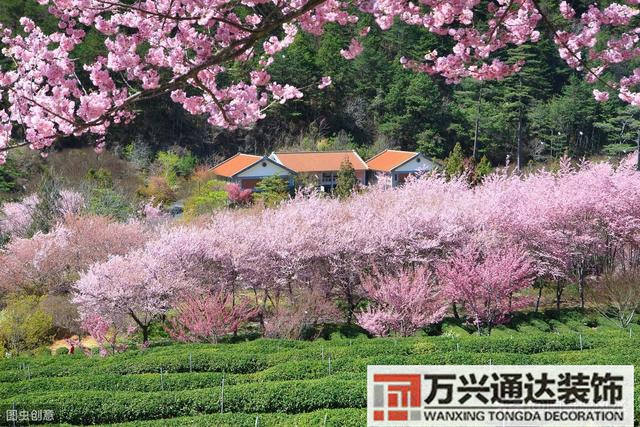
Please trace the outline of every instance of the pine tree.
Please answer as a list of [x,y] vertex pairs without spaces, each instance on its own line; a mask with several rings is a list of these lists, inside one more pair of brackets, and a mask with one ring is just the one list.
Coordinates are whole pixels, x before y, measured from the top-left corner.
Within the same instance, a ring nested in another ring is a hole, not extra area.
[[541,57],[543,53],[540,46],[528,44],[524,44],[510,52],[508,62],[513,63],[525,61],[521,71],[506,78],[501,85],[503,90],[502,101],[503,113],[511,131],[511,140],[516,149],[516,164],[518,169],[524,166],[524,151],[526,139],[527,116],[529,109],[539,101],[543,100],[551,94],[550,70],[548,65]]
[[449,178],[453,178],[461,175],[464,171],[464,157],[461,144],[457,142],[453,150],[450,154],[445,161],[445,173]]
[[487,155],[483,155],[480,161],[477,165],[475,169],[476,179],[480,183],[484,177],[488,175],[492,172],[492,168],[491,164],[486,156]]

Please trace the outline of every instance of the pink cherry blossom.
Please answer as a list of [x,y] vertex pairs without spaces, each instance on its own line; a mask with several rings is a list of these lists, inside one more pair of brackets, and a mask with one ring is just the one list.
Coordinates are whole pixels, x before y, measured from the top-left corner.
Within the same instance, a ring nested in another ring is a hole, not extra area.
[[597,101],[602,102],[604,102],[608,100],[609,98],[609,93],[605,91],[600,91],[596,89],[594,89],[593,92],[594,97]]
[[322,77],[321,82],[318,86],[318,89],[322,89],[321,90],[331,85],[332,84],[332,80],[330,76],[324,76],[326,77]]
[[348,49],[344,50],[345,49],[340,50],[340,53],[345,59],[350,60],[354,59],[356,57],[362,52],[363,48],[361,44],[357,39],[353,38],[350,43]]

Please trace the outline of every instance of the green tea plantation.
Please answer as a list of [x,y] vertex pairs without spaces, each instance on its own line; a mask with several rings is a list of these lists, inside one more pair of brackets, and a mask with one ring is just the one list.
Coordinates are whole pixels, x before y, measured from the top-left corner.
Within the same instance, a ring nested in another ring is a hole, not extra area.
[[[500,327],[489,336],[475,336],[459,326],[445,324],[439,335],[404,338],[371,339],[359,334],[350,338],[337,333],[312,342],[261,339],[219,344],[184,344],[158,345],[142,350],[130,350],[108,357],[88,357],[83,354],[8,358],[0,361],[0,402],[3,418],[7,410],[26,411],[45,411],[54,418],[50,423],[75,425],[98,424],[117,424],[143,426],[174,426],[191,425],[214,426],[366,426],[366,369],[369,364],[631,364],[640,365],[640,325],[635,324],[628,330],[619,329],[602,318],[586,318],[573,311],[554,318],[531,316],[513,324],[512,328]],[[640,416],[640,383],[636,369],[635,409],[636,425]],[[16,426],[29,423],[17,421]]]

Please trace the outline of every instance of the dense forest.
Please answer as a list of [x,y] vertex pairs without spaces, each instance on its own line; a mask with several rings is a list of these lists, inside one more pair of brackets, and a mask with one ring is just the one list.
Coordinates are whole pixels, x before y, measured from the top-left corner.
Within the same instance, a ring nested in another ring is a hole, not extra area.
[[[231,131],[211,128],[202,118],[191,116],[167,98],[158,98],[138,106],[138,117],[130,126],[110,129],[108,141],[111,148],[146,155],[175,146],[187,147],[200,158],[212,162],[239,151],[262,154],[277,148],[325,150],[330,149],[356,148],[364,158],[386,148],[416,150],[437,158],[445,158],[456,143],[460,143],[466,156],[487,156],[494,166],[521,158],[523,163],[548,160],[566,154],[575,157],[626,152],[635,147],[640,130],[638,109],[616,99],[603,103],[595,102],[592,94],[593,86],[586,83],[558,57],[556,47],[550,42],[523,45],[508,50],[506,59],[511,63],[524,60],[525,64],[521,72],[496,82],[465,81],[458,85],[446,84],[442,78],[413,72],[403,68],[400,62],[402,56],[418,58],[429,50],[447,48],[437,36],[412,26],[398,24],[387,31],[381,31],[370,16],[362,16],[359,26],[371,26],[371,32],[364,42],[364,52],[350,62],[337,53],[350,43],[351,33],[339,26],[330,26],[320,39],[301,32],[292,47],[280,55],[270,70],[274,80],[291,83],[304,90],[304,98],[270,107],[266,118],[250,129]],[[21,16],[30,16],[46,30],[54,31],[55,22],[44,7],[35,0],[3,0],[0,4],[0,22],[16,27]],[[103,42],[97,34],[91,34],[77,50],[78,59],[90,59],[102,53]],[[324,90],[316,88],[321,76],[331,76],[333,84]],[[247,64],[241,64],[228,73],[246,73]],[[522,155],[518,157],[518,140]]]

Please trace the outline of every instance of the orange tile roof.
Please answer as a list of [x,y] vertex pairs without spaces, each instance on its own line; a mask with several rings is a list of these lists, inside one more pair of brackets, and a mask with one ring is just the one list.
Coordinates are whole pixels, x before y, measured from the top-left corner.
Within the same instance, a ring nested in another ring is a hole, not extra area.
[[239,153],[215,166],[212,170],[216,175],[224,177],[231,177],[260,160],[263,157]]
[[389,172],[417,155],[419,153],[406,151],[392,150],[387,149],[367,161],[369,169],[380,171]]
[[285,166],[297,172],[311,172],[338,171],[342,162],[346,159],[350,161],[355,170],[367,170],[367,165],[355,151],[328,151],[326,152],[274,152],[278,160]]

